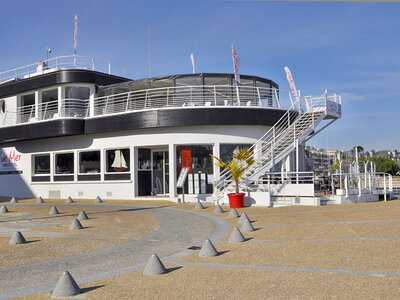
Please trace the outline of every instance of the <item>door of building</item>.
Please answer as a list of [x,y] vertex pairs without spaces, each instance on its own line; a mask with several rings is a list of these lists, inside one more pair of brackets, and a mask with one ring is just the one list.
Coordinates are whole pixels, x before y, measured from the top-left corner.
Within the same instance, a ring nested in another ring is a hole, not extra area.
[[138,148],[138,156],[137,160],[138,164],[138,196],[165,195],[169,193],[169,158],[168,151],[163,149]]

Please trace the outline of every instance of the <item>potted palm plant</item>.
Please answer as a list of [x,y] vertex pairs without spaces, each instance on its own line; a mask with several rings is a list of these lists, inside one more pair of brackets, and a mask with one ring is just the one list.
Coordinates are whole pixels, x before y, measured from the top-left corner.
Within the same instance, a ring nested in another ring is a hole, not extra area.
[[239,183],[246,171],[254,162],[251,151],[247,148],[242,148],[239,150],[234,152],[232,160],[226,163],[221,160],[215,156],[210,154],[211,157],[217,161],[215,165],[223,168],[223,170],[230,174],[235,183],[235,193],[231,193],[227,194],[229,199],[230,207],[233,208],[239,208],[243,207],[244,203],[244,199],[245,193],[239,193]]

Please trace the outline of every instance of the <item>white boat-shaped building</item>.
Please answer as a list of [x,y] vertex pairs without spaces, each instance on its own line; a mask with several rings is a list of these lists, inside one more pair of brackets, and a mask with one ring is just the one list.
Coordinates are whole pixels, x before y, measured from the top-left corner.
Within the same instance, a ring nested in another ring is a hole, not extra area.
[[86,57],[58,57],[50,60],[0,73],[0,196],[59,198],[76,198],[135,199],[155,197],[177,201],[182,190],[177,188],[177,178],[183,166],[191,168],[185,184],[186,201],[223,201],[225,192],[232,190],[234,184],[213,163],[210,153],[225,160],[231,159],[233,150],[239,147],[251,147],[256,162],[248,172],[242,188],[249,192],[248,199],[253,204],[269,205],[282,194],[295,197],[304,194],[304,203],[313,204],[316,200],[311,195],[312,174],[304,172],[304,146],[306,141],[325,127],[341,117],[341,96],[333,92],[323,91],[320,96],[297,99],[290,92],[283,90],[272,80],[255,76],[241,75],[241,85],[236,87],[233,74],[202,73],[139,79],[134,80],[111,74],[111,65],[103,72],[97,70],[96,60]]

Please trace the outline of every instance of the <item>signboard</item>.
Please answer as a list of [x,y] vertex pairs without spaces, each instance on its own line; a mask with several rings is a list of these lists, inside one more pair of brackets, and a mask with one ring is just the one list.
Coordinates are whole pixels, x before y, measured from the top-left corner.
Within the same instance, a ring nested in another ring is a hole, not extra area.
[[189,167],[184,167],[186,168],[182,168],[177,181],[177,188],[183,188],[185,182],[189,172]]
[[341,113],[341,104],[340,104],[336,102],[330,101],[328,99],[327,104],[327,109],[328,111],[332,111],[340,115],[341,115],[342,111]]
[[0,173],[5,174],[21,173],[20,171],[22,170],[22,166],[21,162],[22,154],[18,152],[15,148],[11,148],[7,149],[0,149]]
[[191,154],[191,150],[182,150],[182,168],[189,168],[189,173],[192,173],[192,169]]

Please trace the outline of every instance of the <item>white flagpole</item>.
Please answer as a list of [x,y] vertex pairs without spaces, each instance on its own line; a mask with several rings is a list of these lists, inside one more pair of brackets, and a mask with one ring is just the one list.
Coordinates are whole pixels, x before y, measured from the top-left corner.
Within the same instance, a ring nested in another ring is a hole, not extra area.
[[149,79],[151,76],[151,44],[150,40],[151,42],[150,37],[150,20],[148,23],[148,31],[149,47]]
[[74,22],[74,68],[76,68],[76,58],[77,42],[78,25],[78,19],[77,15],[75,15]]

